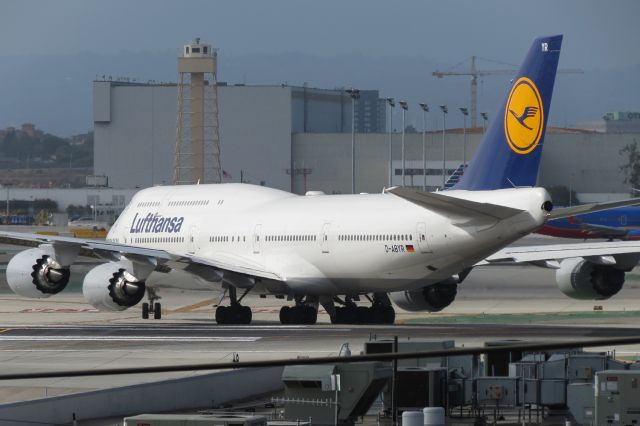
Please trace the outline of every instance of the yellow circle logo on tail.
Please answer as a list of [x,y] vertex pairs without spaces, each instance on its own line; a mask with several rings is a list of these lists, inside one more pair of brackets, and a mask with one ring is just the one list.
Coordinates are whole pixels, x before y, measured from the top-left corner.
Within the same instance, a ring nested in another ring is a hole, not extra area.
[[529,78],[521,77],[514,84],[509,95],[505,110],[504,121],[504,127],[506,139],[511,149],[518,154],[526,154],[532,151],[537,145],[541,139],[544,122],[544,115],[543,106],[539,91],[533,82]]

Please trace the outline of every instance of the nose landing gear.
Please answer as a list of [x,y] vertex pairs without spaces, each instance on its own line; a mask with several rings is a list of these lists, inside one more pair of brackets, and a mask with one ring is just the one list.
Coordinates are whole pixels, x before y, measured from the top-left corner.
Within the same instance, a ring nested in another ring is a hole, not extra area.
[[142,319],[149,319],[151,313],[154,319],[162,319],[162,308],[160,303],[155,301],[162,299],[153,288],[146,287],[148,302],[144,302],[142,305]]

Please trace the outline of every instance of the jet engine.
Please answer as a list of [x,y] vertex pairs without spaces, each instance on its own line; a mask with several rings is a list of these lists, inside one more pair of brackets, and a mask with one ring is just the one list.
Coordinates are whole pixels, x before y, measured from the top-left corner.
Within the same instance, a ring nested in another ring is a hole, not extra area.
[[397,292],[390,293],[389,296],[394,303],[399,307],[408,311],[422,311],[437,312],[442,310],[453,302],[457,294],[457,281],[452,279],[451,282],[447,281],[427,286],[417,290]]
[[14,256],[9,262],[6,269],[6,277],[10,288],[17,294],[24,297],[35,298],[45,298],[58,293],[66,287],[69,281],[70,275],[70,270],[68,266],[62,266],[52,255],[52,253],[41,248],[33,248],[21,252]]
[[572,258],[563,261],[560,266],[556,271],[556,279],[559,289],[566,295],[574,299],[587,300],[605,300],[618,293],[621,289],[624,283],[625,275],[625,271],[617,268],[612,265],[602,265],[593,263],[581,258]]
[[94,268],[85,276],[83,284],[83,294],[86,301],[99,310],[104,311],[121,311],[133,306],[140,302],[144,296],[146,288],[145,282],[137,279],[133,276],[118,262],[110,262],[98,266]]

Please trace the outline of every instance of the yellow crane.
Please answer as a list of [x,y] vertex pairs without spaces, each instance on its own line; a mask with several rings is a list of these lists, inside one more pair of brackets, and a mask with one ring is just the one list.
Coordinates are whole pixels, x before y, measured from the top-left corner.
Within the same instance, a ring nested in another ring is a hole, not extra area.
[[[516,73],[517,69],[505,69],[483,70],[478,70],[476,66],[476,60],[479,59],[475,56],[471,56],[470,61],[470,67],[468,70],[456,71],[451,70],[447,71],[434,71],[432,75],[439,78],[442,78],[446,76],[471,76],[471,94],[470,98],[471,102],[471,127],[473,128],[477,127],[477,83],[478,77],[482,77],[492,75],[512,75]],[[584,71],[580,69],[562,69],[557,71],[560,73],[583,73]]]

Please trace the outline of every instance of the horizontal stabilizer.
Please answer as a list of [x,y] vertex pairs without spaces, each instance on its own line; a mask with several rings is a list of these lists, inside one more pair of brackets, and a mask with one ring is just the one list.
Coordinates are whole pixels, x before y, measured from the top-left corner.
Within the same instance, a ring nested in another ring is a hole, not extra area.
[[582,214],[606,210],[620,207],[640,205],[640,198],[635,198],[626,200],[604,203],[593,203],[576,206],[554,209],[549,215],[547,220],[550,220],[569,217]]
[[497,221],[509,218],[523,212],[523,210],[513,208],[489,203],[480,203],[441,194],[424,192],[400,187],[394,187],[385,191],[388,192],[422,207],[442,214],[464,218],[465,220],[456,224],[480,221]]

